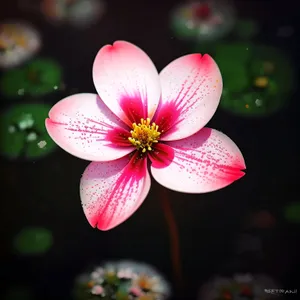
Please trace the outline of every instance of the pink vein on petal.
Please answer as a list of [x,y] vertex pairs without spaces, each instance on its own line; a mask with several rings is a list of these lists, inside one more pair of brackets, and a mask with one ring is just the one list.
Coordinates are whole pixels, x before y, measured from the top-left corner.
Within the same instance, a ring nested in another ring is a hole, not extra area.
[[[168,125],[166,131],[170,129],[170,127],[175,126],[183,120],[183,117],[179,117],[182,113],[186,113],[190,107],[198,101],[197,95],[197,93],[202,85],[205,81],[205,77],[201,79],[200,83],[195,79],[199,76],[200,70],[195,67],[190,70],[190,73],[181,85],[181,87],[177,96],[172,102],[169,101],[161,104],[161,107],[157,113],[155,120],[156,124],[161,124],[166,118],[168,121]],[[196,61],[198,60],[198,64],[200,64],[202,58],[201,54],[193,55],[193,60]],[[189,94],[195,83],[198,83],[196,88],[189,96]]]
[[160,104],[159,108],[153,119],[153,123],[154,122],[159,126],[159,130],[161,133],[161,137],[167,133],[173,132],[172,131],[172,129],[176,131],[175,124],[178,123],[178,122],[180,114],[180,110],[176,104],[175,102],[165,102],[167,103]]
[[132,147],[132,145],[129,141],[128,138],[131,137],[129,130],[126,130],[122,128],[115,128],[108,130],[108,131],[106,135],[106,140],[111,142],[112,144],[109,146],[122,147]]
[[[121,119],[129,126],[140,119],[146,116],[152,118],[156,110],[159,103],[161,91],[160,86],[160,82],[157,71],[153,63],[146,53],[136,46],[128,42],[122,41],[117,41],[112,45],[106,45],[100,49],[95,59],[93,67],[93,78],[96,89],[98,93],[108,107]],[[129,101],[133,106],[128,105]]]
[[163,168],[168,166],[169,165],[170,165],[174,158],[174,149],[167,145],[162,143],[158,143],[153,147],[153,151],[149,152],[148,155],[149,158],[152,163],[152,166],[156,168]]
[[87,218],[92,227],[97,227],[102,230],[108,230],[118,225],[123,222],[135,212],[145,199],[150,188],[150,177],[147,168],[147,159],[139,157],[139,153],[136,151],[130,159],[127,156],[116,161],[100,163],[91,163],[88,167],[83,175],[81,182],[81,197],[84,210]]
[[[162,90],[162,95],[161,108],[165,105],[169,106],[169,102],[173,103],[173,111],[177,112],[177,119],[172,118],[172,123],[169,130],[164,134],[162,140],[166,141],[177,140],[190,136],[200,130],[211,118],[215,112],[219,103],[222,90],[222,78],[218,67],[212,58],[208,55],[201,56],[201,54],[191,54],[179,58],[172,62],[161,71],[160,75]],[[163,116],[159,111],[155,122],[158,123]]]
[[170,165],[162,169],[157,168],[152,164],[151,171],[154,178],[162,185],[170,189],[181,192],[190,193],[204,193],[214,191],[222,188],[228,185],[244,176],[245,163],[242,155],[240,151],[233,141],[228,137],[220,132],[209,128],[204,128],[197,133],[187,138],[181,140],[170,142],[166,144],[174,149],[174,158]]
[[[190,171],[198,175],[199,173],[196,167],[198,165],[202,165],[203,170],[205,168],[204,175],[215,179],[228,182],[232,182],[239,179],[246,174],[241,170],[241,165],[235,161],[231,166],[225,165],[220,163],[220,159],[215,159],[212,155],[208,155],[204,152],[199,150],[194,150],[194,154],[189,154],[184,147],[176,147],[176,156],[178,160],[174,163],[178,165],[182,170],[187,165],[191,166]],[[228,153],[224,154],[228,159],[232,159],[232,156]],[[202,158],[196,158],[197,155]],[[193,167],[194,164],[197,163],[197,165]]]
[[121,146],[125,146],[126,140],[122,143],[113,143],[119,139],[120,135],[126,136],[127,131],[129,135],[129,128],[109,110],[97,95],[93,94],[76,94],[68,97],[60,101],[53,106],[49,113],[49,119],[46,120],[46,127],[49,134],[54,141],[62,148],[73,155],[87,160],[104,161],[119,158],[131,152],[134,148],[130,146],[129,141],[126,148]]
[[[140,123],[141,118],[145,119],[149,116],[148,115],[147,109],[148,111],[147,100],[144,104],[141,99],[141,96],[129,97],[131,96],[122,96],[120,102],[120,106],[124,112],[124,113],[132,125],[132,123]],[[145,99],[148,96],[146,95],[142,97]]]

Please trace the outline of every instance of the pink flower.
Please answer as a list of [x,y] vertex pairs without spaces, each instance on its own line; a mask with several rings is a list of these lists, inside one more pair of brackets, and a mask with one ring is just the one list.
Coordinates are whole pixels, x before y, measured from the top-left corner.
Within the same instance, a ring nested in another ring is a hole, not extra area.
[[103,287],[99,285],[95,285],[92,289],[91,292],[92,294],[97,295],[101,295],[105,292],[104,291]]
[[152,61],[141,49],[130,43],[118,40],[112,45],[107,45],[100,49],[95,59],[93,67],[93,80],[99,96],[94,94],[76,94],[61,100],[50,110],[46,125],[49,135],[59,146],[71,154],[80,158],[92,161],[83,173],[80,185],[80,195],[84,212],[91,226],[104,230],[112,229],[126,220],[139,208],[150,190],[151,181],[146,162],[151,162],[150,170],[154,179],[166,188],[185,193],[205,193],[224,188],[244,175],[245,163],[241,152],[232,140],[219,131],[204,127],[215,113],[222,93],[222,78],[217,65],[209,55],[193,54],[180,57],[165,67],[159,75]]
[[130,293],[134,294],[136,296],[140,296],[144,294],[142,290],[141,291],[140,287],[136,286],[134,286],[130,288]]

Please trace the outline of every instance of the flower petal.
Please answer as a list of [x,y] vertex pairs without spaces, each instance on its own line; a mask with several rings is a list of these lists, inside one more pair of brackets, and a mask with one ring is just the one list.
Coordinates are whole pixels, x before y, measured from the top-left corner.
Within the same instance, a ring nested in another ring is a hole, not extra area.
[[172,62],[161,71],[160,75],[162,94],[160,106],[154,119],[156,123],[164,133],[160,140],[169,141],[178,140],[192,135],[197,132],[207,124],[214,114],[219,103],[222,91],[222,78],[218,67],[214,60],[208,55],[201,56],[201,54],[191,54],[179,58]]
[[174,149],[171,147],[167,145],[162,143],[157,143],[159,144],[156,144],[153,150],[154,151],[149,152],[148,155],[153,167],[158,168],[163,168],[169,165],[170,165],[174,158]]
[[234,142],[228,137],[222,133],[216,130],[208,128],[204,128],[192,136],[182,140],[170,142],[166,143],[174,149],[174,159],[170,165],[164,168],[155,168],[152,164],[151,171],[154,179],[162,185],[172,190],[188,193],[202,193],[211,192],[226,187],[236,180],[244,176],[244,172],[240,171],[246,168],[242,154]]
[[49,119],[46,119],[46,128],[51,138],[63,149],[73,155],[83,159],[95,161],[106,161],[116,159],[122,157],[136,149],[127,141],[130,135],[128,127],[109,110],[97,94],[77,94],[68,97],[60,101],[53,106],[49,113]]
[[98,93],[108,107],[121,119],[130,126],[134,122],[140,122],[140,118],[152,118],[159,103],[161,90],[158,73],[153,63],[144,51],[132,44],[124,41],[118,41],[111,45],[107,45],[100,49],[95,59],[93,67],[93,78],[96,89]]
[[92,162],[86,169],[81,179],[80,188],[80,194],[84,212],[91,226],[96,227],[101,230],[109,230],[119,225],[127,219],[137,210],[144,200],[149,192],[151,183],[150,176],[147,169],[147,162],[146,158],[139,158],[137,151],[131,158],[127,156],[117,160],[108,162]]

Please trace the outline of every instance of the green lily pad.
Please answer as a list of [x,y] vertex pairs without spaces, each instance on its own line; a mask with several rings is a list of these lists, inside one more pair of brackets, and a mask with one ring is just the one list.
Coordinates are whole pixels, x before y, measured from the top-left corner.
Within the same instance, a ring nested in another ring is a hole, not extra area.
[[257,60],[261,62],[265,62],[266,63],[271,64],[273,69],[271,73],[273,80],[276,81],[278,88],[278,93],[282,95],[289,94],[294,91],[296,84],[296,76],[294,68],[290,59],[287,54],[286,54],[279,49],[273,47],[265,46],[259,46],[255,48],[253,61]]
[[266,114],[268,107],[267,109],[267,104],[266,102],[260,94],[255,92],[250,92],[245,94],[241,94],[240,97],[235,96],[231,96],[230,92],[224,96],[222,95],[221,103],[220,103],[223,108],[233,113],[235,113],[241,115],[255,115],[260,116],[258,115]]
[[223,83],[230,92],[239,92],[246,88],[249,85],[250,79],[247,72],[246,66],[243,64],[241,64],[237,61],[218,60],[218,64],[223,78]]
[[53,243],[53,239],[52,235],[50,231],[44,228],[38,227],[28,227],[21,230],[14,239],[14,247],[17,252],[24,255],[33,255],[44,254],[51,247]]
[[231,92],[239,92],[246,88],[249,85],[250,79],[247,68],[247,61],[250,60],[251,48],[244,44],[216,44],[216,50],[215,59],[220,69],[223,79],[224,83],[224,87]]
[[261,60],[255,60],[251,63],[250,68],[250,72],[252,76],[264,76],[265,74],[264,66],[264,62]]
[[4,298],[4,300],[29,300],[34,299],[34,296],[32,291],[31,288],[30,288],[26,286],[13,286],[6,291]]
[[27,84],[29,83],[25,80],[25,71],[22,69],[14,69],[4,73],[1,79],[0,84],[1,91],[4,96],[9,97],[14,97],[23,96],[24,92],[27,88]]
[[273,75],[275,70],[275,66],[274,63],[273,63],[268,60],[266,60],[254,58],[250,65],[250,72],[252,76],[271,76]]
[[287,221],[291,223],[300,223],[300,202],[294,202],[296,203],[291,203],[287,206],[284,209],[284,216]]
[[8,158],[15,159],[19,158],[28,159],[36,159],[51,153],[57,146],[49,136],[45,127],[45,120],[48,116],[48,112],[52,107],[45,104],[22,104],[11,107],[7,112],[0,114],[0,154]]
[[222,94],[221,99],[222,106],[227,107],[231,107],[232,104],[232,100],[233,98],[231,94],[227,88],[227,87],[224,86]]
[[56,90],[60,89],[62,82],[62,71],[60,65],[54,61],[50,59],[35,59],[20,69],[12,70],[5,72],[1,79],[0,85],[1,91],[5,96],[10,98],[29,95],[30,96],[40,96],[48,94]]
[[[236,46],[233,44],[230,46],[219,45],[217,48],[219,54],[215,56],[222,74],[224,83],[224,89],[220,105],[223,108],[235,114],[246,116],[265,116],[274,113],[282,108],[287,101],[288,97],[295,85],[295,73],[288,57],[276,48],[265,46],[249,47],[250,58],[245,56],[244,46],[239,45],[236,49],[240,48],[242,53],[239,57],[238,50],[229,50]],[[229,53],[234,53],[237,53],[233,55]]]
[[235,34],[238,38],[243,39],[250,39],[257,35],[259,32],[259,27],[258,23],[254,20],[250,19],[241,19],[240,21],[239,19],[235,26]]
[[216,61],[219,63],[226,61],[230,62],[234,62],[237,64],[245,64],[249,61],[250,61],[253,51],[253,47],[254,46],[249,43],[221,43],[216,45],[215,56]]
[[278,82],[273,79],[269,79],[269,81],[268,85],[266,89],[266,94],[270,95],[271,96],[277,96],[279,93]]
[[246,93],[241,93],[239,96],[235,95],[233,96],[229,93],[225,96],[222,95],[220,106],[224,109],[234,114],[246,116],[265,116],[269,115],[278,110],[281,106],[281,98],[277,96],[272,98],[272,100],[266,99],[268,95],[264,95],[256,92],[250,92]]
[[60,86],[62,78],[62,73],[60,65],[54,61],[50,59],[36,59],[26,66],[25,69],[26,77],[28,81],[27,93],[31,94],[29,95],[39,96],[47,94],[53,91],[53,89],[57,89]]
[[267,110],[267,103],[261,94],[254,92],[250,92],[245,94],[241,97],[241,101],[238,101],[235,106],[236,109],[246,114],[254,114],[256,115],[265,114]]

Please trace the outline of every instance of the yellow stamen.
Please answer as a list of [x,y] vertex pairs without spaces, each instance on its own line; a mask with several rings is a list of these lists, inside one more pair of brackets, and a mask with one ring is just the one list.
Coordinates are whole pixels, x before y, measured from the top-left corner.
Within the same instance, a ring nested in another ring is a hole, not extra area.
[[140,124],[133,123],[132,126],[133,130],[130,131],[131,135],[128,139],[137,149],[142,151],[142,153],[145,153],[148,149],[148,151],[152,151],[152,145],[158,142],[161,133],[158,130],[159,126],[154,123],[150,124],[150,118],[147,118],[145,121],[142,117]]

